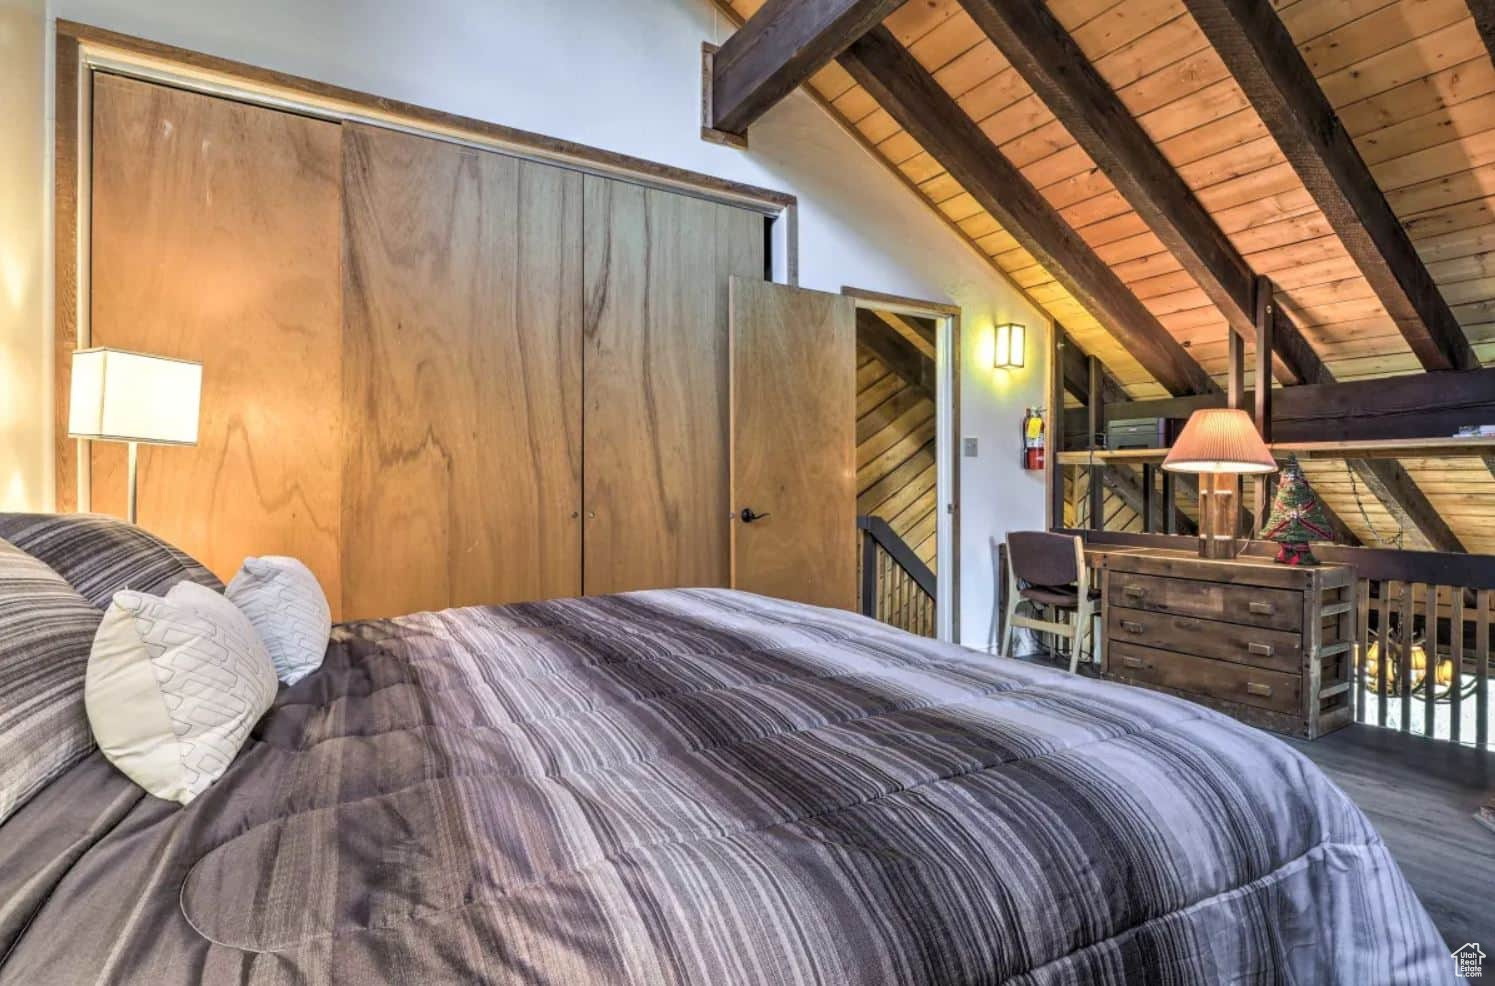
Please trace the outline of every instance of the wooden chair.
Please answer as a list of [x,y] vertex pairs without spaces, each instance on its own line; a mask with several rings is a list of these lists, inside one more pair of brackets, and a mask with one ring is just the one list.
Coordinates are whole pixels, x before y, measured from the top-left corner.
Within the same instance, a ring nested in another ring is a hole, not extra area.
[[[1014,628],[1019,626],[1068,638],[1070,642],[1070,673],[1077,671],[1082,644],[1098,611],[1099,589],[1092,587],[1081,537],[1030,531],[1009,533],[1007,540],[1008,571],[1003,641],[999,654],[1009,657]],[[1054,615],[1069,614],[1068,621],[1040,619],[1044,606],[1054,611]],[[1018,606],[1026,601],[1038,612],[1037,616],[1018,615]],[[1093,650],[1095,635],[1092,631],[1089,635]]]

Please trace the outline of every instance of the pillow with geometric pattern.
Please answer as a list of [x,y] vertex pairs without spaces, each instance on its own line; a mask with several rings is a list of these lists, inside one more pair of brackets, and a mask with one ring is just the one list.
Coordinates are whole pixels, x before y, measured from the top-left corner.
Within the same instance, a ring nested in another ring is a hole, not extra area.
[[247,618],[223,596],[194,582],[178,582],[163,597],[127,590],[116,592],[94,638],[85,678],[84,697],[89,723],[101,751],[118,768],[150,794],[186,805],[226,771],[246,740],[252,727],[269,708],[279,687],[270,658]]
[[292,685],[322,665],[331,632],[331,613],[325,594],[315,576],[306,565],[294,558],[281,556],[248,557],[226,589],[226,597],[244,613],[267,648],[279,679],[288,685]]

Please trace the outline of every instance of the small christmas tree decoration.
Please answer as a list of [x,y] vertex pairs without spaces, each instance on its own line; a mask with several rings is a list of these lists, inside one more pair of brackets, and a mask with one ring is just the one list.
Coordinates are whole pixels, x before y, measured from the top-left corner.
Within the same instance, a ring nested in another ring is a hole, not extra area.
[[1280,546],[1276,561],[1287,565],[1314,565],[1318,563],[1309,548],[1309,541],[1332,541],[1332,530],[1317,496],[1309,485],[1295,457],[1289,457],[1281,472],[1281,478],[1270,513],[1262,530],[1262,538],[1278,542]]

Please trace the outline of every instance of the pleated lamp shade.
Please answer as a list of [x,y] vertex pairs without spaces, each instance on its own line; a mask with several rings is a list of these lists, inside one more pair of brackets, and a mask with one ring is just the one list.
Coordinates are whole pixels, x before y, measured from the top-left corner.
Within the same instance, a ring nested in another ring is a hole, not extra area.
[[1277,465],[1270,451],[1261,438],[1250,415],[1242,409],[1217,408],[1200,410],[1193,413],[1163,462],[1162,468],[1168,471],[1207,474],[1263,474],[1277,471]]

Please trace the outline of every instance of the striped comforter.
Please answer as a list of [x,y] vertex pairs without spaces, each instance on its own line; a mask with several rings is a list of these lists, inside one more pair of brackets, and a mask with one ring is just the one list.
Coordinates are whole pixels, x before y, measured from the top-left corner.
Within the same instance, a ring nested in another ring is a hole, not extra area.
[[341,627],[323,669],[282,694],[226,777],[185,810],[141,795],[95,755],[51,786],[0,829],[0,896],[26,912],[24,927],[0,914],[0,982],[296,983],[795,984],[1425,983],[1451,981],[1453,967],[1431,923],[1365,817],[1307,761],[1265,735],[1182,700],[1057,673],[914,638],[855,616],[721,590],[674,590],[415,615]]

